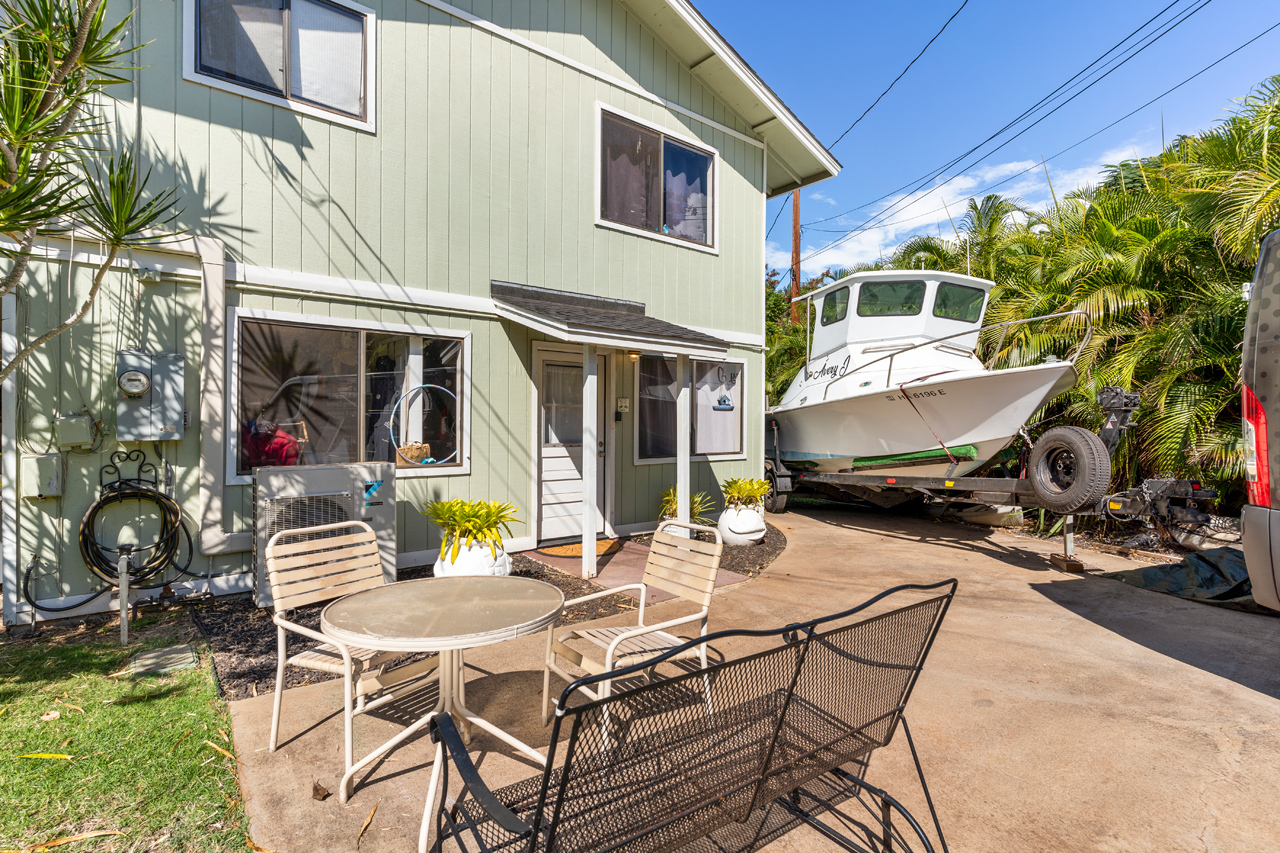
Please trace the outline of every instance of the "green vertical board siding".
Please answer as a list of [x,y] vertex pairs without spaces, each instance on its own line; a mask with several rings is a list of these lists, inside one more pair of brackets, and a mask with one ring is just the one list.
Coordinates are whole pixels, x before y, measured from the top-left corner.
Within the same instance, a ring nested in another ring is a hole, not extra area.
[[[182,79],[183,4],[146,5],[141,11],[141,154],[156,189],[172,185],[180,191],[183,228],[225,240],[230,260],[241,264],[484,297],[493,279],[643,301],[651,314],[674,322],[758,336],[763,324],[759,294],[763,151],[756,146],[413,0],[364,0],[378,15],[376,133],[361,131]],[[423,500],[458,497],[510,500],[524,522],[515,535],[533,534],[532,346],[541,335],[493,317],[289,293],[227,291],[228,306],[471,332],[471,475],[398,479],[399,551],[429,551],[440,539],[417,512]],[[175,490],[194,529],[199,523],[200,286],[193,274],[145,286],[120,270],[109,274],[98,305],[83,324],[33,357],[20,376],[19,452],[43,450],[52,418],[85,406],[113,427],[115,352],[128,346],[183,353],[187,358],[186,405],[193,416],[186,440],[164,446]],[[597,102],[718,150],[718,255],[596,225]],[[748,134],[748,125],[672,56],[625,6],[612,0],[457,0],[458,5],[540,44]],[[109,433],[100,453],[67,455],[66,494],[60,501],[19,501],[19,554],[41,556],[38,597],[79,595],[98,587],[80,561],[75,540],[80,516],[96,495],[99,469],[119,445]],[[634,466],[634,365],[621,353],[612,358],[615,397],[630,397],[633,409],[614,428],[614,522],[623,525],[652,522],[661,493],[675,478],[674,464]],[[760,468],[759,353],[734,348],[733,354],[747,359],[746,461],[696,463],[694,489],[712,491],[727,476],[757,476]],[[65,263],[34,262],[19,309],[20,328],[46,328],[74,307]],[[233,485],[223,495],[223,526],[231,533],[251,528],[252,489]],[[249,555],[196,556],[192,570],[217,573],[249,569]],[[128,101],[114,107],[121,138],[132,141],[136,118]],[[87,291],[91,268],[75,265],[74,293]]]

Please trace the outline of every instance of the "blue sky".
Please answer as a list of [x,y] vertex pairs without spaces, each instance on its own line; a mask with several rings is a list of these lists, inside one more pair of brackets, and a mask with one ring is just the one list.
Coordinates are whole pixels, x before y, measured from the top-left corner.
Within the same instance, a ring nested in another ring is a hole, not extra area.
[[[1165,6],[1171,0],[1074,0],[1066,4],[971,0],[936,42],[833,152],[845,167],[839,176],[802,191],[801,223],[837,215],[891,192],[952,160],[1045,96]],[[958,221],[968,197],[1092,134],[1280,21],[1280,4],[1273,0],[1214,0],[1109,76],[1006,147],[966,169],[981,150],[944,173],[951,183],[928,194],[895,195],[856,212],[805,228],[802,241],[805,277],[829,268],[872,259],[916,232],[951,234],[945,206]],[[699,9],[820,139],[830,145],[913,58],[962,1],[851,2],[847,0],[693,0]],[[1167,137],[1208,128],[1226,114],[1226,108],[1264,78],[1280,72],[1280,29],[1275,30],[1198,78],[1088,142],[1048,163],[1048,173],[1058,194],[1097,180],[1100,165],[1161,150],[1162,122]],[[1051,200],[1044,171],[1038,167],[997,189],[1037,207]],[[790,208],[768,238],[767,261],[780,268],[790,265]],[[820,249],[877,213],[882,223],[819,253]],[[1178,0],[1161,21],[1197,5],[1203,0]],[[784,200],[769,201],[768,220],[771,224]]]

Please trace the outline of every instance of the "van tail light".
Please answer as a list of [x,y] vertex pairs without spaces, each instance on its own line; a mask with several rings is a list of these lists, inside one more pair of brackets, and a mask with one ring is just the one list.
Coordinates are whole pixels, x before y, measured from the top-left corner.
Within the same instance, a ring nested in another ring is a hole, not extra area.
[[1243,430],[1247,499],[1251,505],[1271,507],[1271,489],[1268,456],[1267,422],[1263,407],[1250,389],[1244,385],[1243,390],[1243,409],[1244,413]]

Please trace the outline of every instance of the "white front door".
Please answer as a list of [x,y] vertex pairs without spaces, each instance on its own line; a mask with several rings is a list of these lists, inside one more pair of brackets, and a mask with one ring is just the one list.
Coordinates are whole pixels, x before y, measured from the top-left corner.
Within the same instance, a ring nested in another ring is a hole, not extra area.
[[[580,538],[582,533],[583,448],[583,367],[581,357],[548,353],[539,368],[539,480],[540,502],[539,541]],[[592,451],[598,454],[597,507],[597,534],[604,533],[606,449],[604,377],[607,362],[605,356],[597,356],[597,377],[600,384],[597,434],[600,440]]]

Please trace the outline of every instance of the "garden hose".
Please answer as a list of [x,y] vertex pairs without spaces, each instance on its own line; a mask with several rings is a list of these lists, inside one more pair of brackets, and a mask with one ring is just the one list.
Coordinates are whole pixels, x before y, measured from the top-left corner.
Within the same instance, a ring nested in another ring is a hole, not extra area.
[[[149,590],[162,588],[172,581],[163,580],[150,584],[144,583],[162,575],[170,565],[181,574],[200,579],[204,577],[188,571],[194,556],[192,536],[183,518],[183,512],[178,502],[145,479],[121,479],[104,485],[99,496],[83,515],[79,531],[79,546],[81,555],[87,567],[108,585],[73,604],[60,606],[38,605],[30,591],[31,578],[40,559],[34,554],[26,569],[22,584],[23,597],[32,607],[47,612],[63,612],[76,609],[85,605],[119,585],[118,559],[122,549],[105,546],[96,538],[95,531],[99,513],[113,504],[134,500],[153,502],[161,511],[161,530],[158,539],[152,545],[131,547],[132,554],[150,554],[144,561],[130,563],[129,582],[130,589]],[[185,538],[185,560],[180,564],[178,560],[179,548]]]

